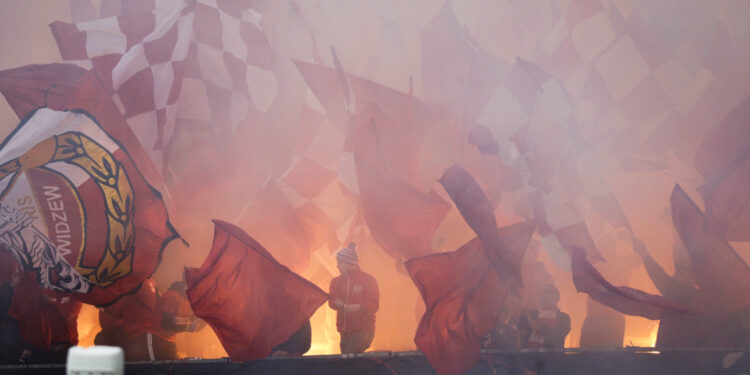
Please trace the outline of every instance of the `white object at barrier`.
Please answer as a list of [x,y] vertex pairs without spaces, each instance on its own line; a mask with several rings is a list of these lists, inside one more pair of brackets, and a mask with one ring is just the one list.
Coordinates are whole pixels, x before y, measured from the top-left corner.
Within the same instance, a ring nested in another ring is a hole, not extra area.
[[87,348],[76,346],[70,348],[67,355],[66,368],[66,375],[124,375],[124,355],[121,347],[105,346],[93,346]]

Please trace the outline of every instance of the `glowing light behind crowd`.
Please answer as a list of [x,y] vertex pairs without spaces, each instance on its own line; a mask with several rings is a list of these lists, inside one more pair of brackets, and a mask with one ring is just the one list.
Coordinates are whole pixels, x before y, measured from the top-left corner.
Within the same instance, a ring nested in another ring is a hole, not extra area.
[[[655,26],[644,30],[663,39],[669,48],[670,59],[654,68],[646,66],[662,51],[641,50],[638,59],[611,58],[598,60],[593,66],[601,73],[622,71],[623,80],[604,83],[615,93],[627,91],[644,74],[660,84],[666,98],[688,118],[667,137],[671,150],[657,161],[666,167],[658,170],[614,168],[610,163],[611,155],[607,145],[593,149],[590,156],[601,175],[624,210],[635,235],[646,243],[655,258],[670,274],[673,269],[672,252],[676,237],[667,211],[669,195],[675,183],[680,183],[697,203],[701,201],[696,189],[703,181],[686,158],[709,129],[750,92],[750,29],[746,20],[750,10],[746,2],[726,2],[625,0],[600,2],[606,11],[625,15],[629,21]],[[267,109],[276,106],[299,106],[303,103],[322,111],[291,60],[313,61],[313,36],[324,64],[334,66],[328,47],[333,45],[346,71],[424,99],[422,67],[421,32],[444,4],[442,0],[396,1],[350,1],[346,0],[260,1],[265,14],[261,23],[275,53],[277,81],[261,78],[254,83],[253,96],[258,108]],[[305,130],[312,120],[281,111],[258,127],[235,134],[229,147],[244,173],[225,165],[212,165],[210,159],[191,158],[191,142],[176,144],[169,179],[210,171],[211,181],[170,193],[168,204],[174,225],[190,244],[189,249],[176,240],[166,250],[160,267],[154,276],[161,291],[180,278],[184,266],[199,266],[211,247],[213,218],[240,220],[253,206],[248,203],[268,179],[268,171],[286,171],[293,161],[288,157],[275,157],[296,146],[294,135]],[[478,44],[509,68],[517,57],[531,61],[543,60],[565,35],[570,20],[562,18],[572,1],[509,1],[474,0],[449,2],[459,21]],[[362,268],[377,278],[382,293],[373,350],[414,350],[413,336],[424,307],[402,261],[383,252],[363,228],[355,237]],[[54,20],[70,21],[68,2],[53,0],[19,0],[0,3],[0,69],[62,60],[47,25]],[[608,225],[591,210],[582,213],[592,236],[607,262],[596,264],[600,271],[614,283],[657,293],[629,244],[629,234]],[[604,142],[627,136],[636,142],[622,142],[618,154],[640,154],[640,145],[667,121],[667,112],[642,121],[629,120],[613,109],[610,114],[596,117],[596,102],[573,102],[576,118]],[[578,346],[581,326],[586,314],[587,296],[576,292],[569,271],[561,267],[541,246],[537,236],[525,261],[542,263],[561,293],[560,309],[571,315],[572,328],[565,345]],[[433,128],[421,150],[419,180],[424,191],[432,188],[443,169],[456,161],[441,144],[449,136]],[[609,35],[624,27],[597,14],[587,26],[573,33],[570,42],[580,50],[598,54],[609,46]],[[325,305],[312,316],[313,338],[311,354],[338,353],[338,335],[335,329],[335,313]],[[480,120],[491,127],[497,139],[510,134],[526,118],[500,95]],[[226,354],[210,328],[198,333],[179,334],[176,339],[181,356],[218,358]],[[432,240],[434,252],[453,250],[474,236],[453,207]],[[309,264],[298,272],[325,290],[336,273],[334,255],[337,248],[323,247],[310,250]],[[623,345],[653,346],[658,323],[641,318],[627,317]],[[98,330],[97,309],[86,305],[79,316],[80,345],[91,345]],[[502,194],[496,212],[500,226],[523,220],[514,211],[515,192]],[[19,121],[3,101],[0,105],[0,133],[5,136]],[[581,92],[585,85],[574,72],[561,81],[566,91]],[[329,149],[340,150],[343,139],[337,137]],[[611,48],[631,48],[625,41]],[[268,249],[277,256],[285,249]],[[328,118],[322,126],[336,127]],[[721,100],[707,100],[719,92]],[[187,135],[199,140],[203,133]],[[449,201],[439,186],[435,190]]]

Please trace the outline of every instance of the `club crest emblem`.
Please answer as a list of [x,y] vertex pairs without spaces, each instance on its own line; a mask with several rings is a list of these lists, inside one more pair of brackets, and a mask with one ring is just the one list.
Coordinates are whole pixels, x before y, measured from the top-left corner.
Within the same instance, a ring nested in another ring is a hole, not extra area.
[[0,243],[14,255],[23,268],[36,270],[42,284],[49,288],[71,292],[87,293],[93,285],[106,288],[132,271],[135,235],[134,228],[134,193],[128,174],[120,161],[105,147],[81,132],[70,131],[46,139],[18,157],[0,165]]

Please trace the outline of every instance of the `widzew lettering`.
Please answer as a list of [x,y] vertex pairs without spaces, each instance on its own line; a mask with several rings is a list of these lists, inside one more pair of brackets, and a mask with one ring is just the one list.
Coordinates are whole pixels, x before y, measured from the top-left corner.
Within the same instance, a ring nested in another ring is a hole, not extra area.
[[62,195],[59,193],[60,189],[58,186],[43,186],[44,195],[51,215],[52,221],[51,225],[49,226],[50,234],[62,256],[68,256],[71,252],[71,233],[67,215],[65,211],[64,201],[62,199]]

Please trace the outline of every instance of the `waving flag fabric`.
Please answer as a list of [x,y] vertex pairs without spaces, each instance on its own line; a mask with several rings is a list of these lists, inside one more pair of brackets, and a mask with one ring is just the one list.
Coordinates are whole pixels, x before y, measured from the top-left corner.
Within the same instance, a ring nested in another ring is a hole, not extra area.
[[17,285],[7,314],[15,319],[18,323],[21,334],[25,342],[44,350],[49,350],[52,342],[78,344],[77,318],[82,306],[81,302],[57,292],[42,288],[36,280],[36,275],[29,272],[21,275]]
[[694,158],[694,163],[706,182],[699,190],[706,203],[706,216],[715,231],[731,241],[745,241],[750,239],[750,195],[745,187],[750,180],[750,135],[747,124],[750,113],[750,95],[740,102],[715,128],[710,131],[701,144]]
[[265,36],[259,27],[260,15],[245,4],[229,1],[171,1],[158,1],[138,7],[130,6],[111,16],[75,24],[56,22],[50,26],[64,60],[90,60],[102,84],[113,95],[113,99],[144,147],[150,154],[157,167],[162,167],[176,126],[183,122],[210,125],[217,137],[216,142],[227,142],[238,125],[254,108],[249,85],[257,79],[268,80],[258,69],[271,69],[272,54]]
[[518,261],[501,265],[517,270],[536,226],[530,221],[496,229],[499,246],[489,250],[479,236],[453,252],[428,255],[407,261],[406,266],[411,277],[419,289],[427,309],[420,322],[414,341],[440,375],[462,374],[471,369],[479,360],[482,338],[496,324],[507,293],[512,288],[508,280],[513,275],[500,275],[495,270],[501,267],[491,259],[514,259]]
[[653,295],[628,287],[616,287],[611,284],[587,261],[585,252],[579,248],[575,248],[572,257],[572,266],[573,280],[578,291],[586,293],[593,299],[624,314],[639,316],[658,321],[666,313],[674,312],[679,313],[689,313],[689,308],[678,304],[661,296]]
[[214,329],[232,361],[247,361],[268,356],[274,347],[284,342],[305,323],[328,298],[327,294],[315,285],[299,276],[277,261],[265,248],[236,226],[219,220],[214,220],[215,228],[213,245],[208,257],[200,268],[186,269],[185,278],[188,285],[188,295],[193,311]]
[[687,250],[691,260],[693,277],[700,291],[698,299],[701,300],[701,308],[718,313],[724,313],[736,310],[747,305],[750,297],[750,268],[726,240],[718,233],[712,232],[703,213],[680,186],[676,185],[670,198],[672,209],[672,217],[676,230]]
[[363,215],[373,237],[382,248],[391,255],[409,258],[428,254],[432,252],[430,244],[436,229],[450,209],[449,205],[432,190],[427,193],[423,193],[401,179],[389,168],[385,157],[386,153],[380,143],[379,123],[391,120],[383,113],[371,106],[359,113],[355,130],[354,155]]
[[427,309],[420,322],[414,341],[439,374],[463,374],[478,362],[480,351],[480,340],[496,323],[508,292],[520,286],[520,273],[521,261],[536,226],[529,221],[498,229],[494,213],[486,196],[472,176],[458,165],[448,168],[440,180],[469,226],[477,233],[478,237],[453,252],[434,254],[412,259],[406,263],[407,270],[420,291]]
[[42,65],[28,65],[0,72],[0,91],[19,118],[23,118],[34,109],[45,106],[54,109],[64,109],[70,95],[74,90],[79,78],[87,71],[73,64],[44,64]]
[[[94,305],[104,305],[137,288],[143,280],[151,275],[159,263],[163,249],[177,235],[169,222],[166,210],[159,194],[143,177],[124,146],[105,131],[96,117],[82,109],[70,111],[59,111],[44,108],[31,112],[0,146],[0,219],[3,223],[0,243],[4,249],[11,252],[23,269],[35,272],[42,287],[68,293],[69,297]],[[99,111],[94,97],[86,101],[92,110]],[[71,102],[87,95],[82,90]],[[111,121],[107,116],[101,116],[102,121]]]

